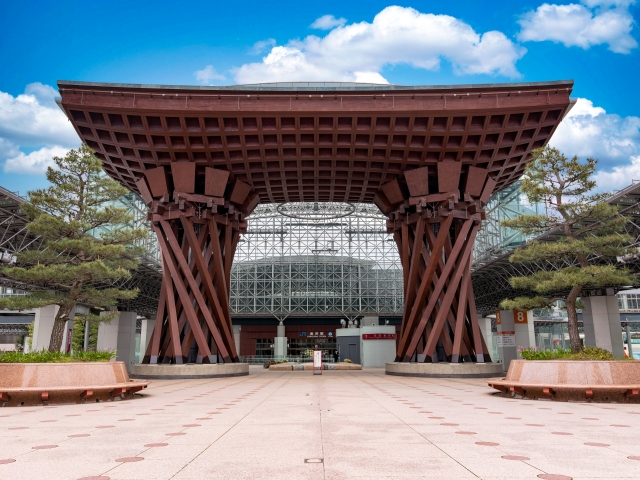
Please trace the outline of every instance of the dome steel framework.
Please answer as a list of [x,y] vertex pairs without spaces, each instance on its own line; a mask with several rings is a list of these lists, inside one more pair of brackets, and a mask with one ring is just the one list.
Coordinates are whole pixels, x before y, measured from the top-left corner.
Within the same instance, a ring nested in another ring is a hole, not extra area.
[[283,215],[281,206],[260,205],[247,220],[248,229],[238,244],[231,274],[230,306],[233,317],[275,316],[280,319],[289,316],[345,316],[350,318],[365,315],[401,315],[403,310],[403,280],[400,259],[393,237],[386,229],[386,217],[372,204],[353,204],[348,206],[349,216],[336,217],[345,212],[345,204],[308,203],[304,204],[285,204],[286,212],[296,212],[294,217]]

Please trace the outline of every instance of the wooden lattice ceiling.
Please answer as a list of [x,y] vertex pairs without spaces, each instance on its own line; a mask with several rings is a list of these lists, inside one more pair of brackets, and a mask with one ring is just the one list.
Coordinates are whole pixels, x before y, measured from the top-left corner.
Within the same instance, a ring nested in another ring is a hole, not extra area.
[[263,203],[309,201],[371,202],[381,185],[415,168],[429,166],[435,171],[436,163],[451,161],[486,169],[497,182],[496,191],[520,178],[532,151],[546,144],[569,107],[573,81],[433,88],[395,87],[392,91],[369,88],[306,91],[269,89],[161,87],[60,82],[59,86],[62,106],[82,140],[95,150],[109,175],[134,191],[145,170],[174,162],[196,162],[196,173],[203,178],[205,166],[228,170],[232,175],[253,187]]

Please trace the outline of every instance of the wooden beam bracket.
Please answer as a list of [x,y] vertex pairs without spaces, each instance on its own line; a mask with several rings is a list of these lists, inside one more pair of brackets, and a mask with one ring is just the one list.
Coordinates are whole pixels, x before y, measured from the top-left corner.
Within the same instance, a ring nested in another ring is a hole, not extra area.
[[[217,363],[220,356],[225,363],[239,361],[233,336],[229,304],[229,291],[231,264],[240,235],[247,230],[246,216],[259,202],[259,197],[252,187],[223,170],[205,168],[205,193],[195,193],[199,184],[192,179],[196,169],[184,170],[188,164],[171,164],[174,183],[167,182],[165,192],[162,180],[168,177],[159,170],[153,173],[160,180],[149,208],[153,228],[157,236],[164,263],[161,295],[152,339],[143,358],[143,363],[183,363],[190,360],[199,363]],[[189,353],[194,340],[197,346],[195,354]],[[177,174],[180,182],[175,182]]]

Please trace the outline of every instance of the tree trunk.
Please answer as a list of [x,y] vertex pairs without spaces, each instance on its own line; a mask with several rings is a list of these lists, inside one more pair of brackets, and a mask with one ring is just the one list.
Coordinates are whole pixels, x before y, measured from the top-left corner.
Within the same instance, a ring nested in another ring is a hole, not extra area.
[[74,307],[75,303],[61,305],[55,318],[50,340],[49,349],[50,352],[57,352],[61,349],[65,325],[69,318],[69,314]]
[[580,339],[578,327],[578,318],[576,308],[576,304],[577,298],[582,289],[582,286],[574,286],[571,290],[565,302],[568,318],[568,331],[572,353],[578,353],[582,351],[582,345]]

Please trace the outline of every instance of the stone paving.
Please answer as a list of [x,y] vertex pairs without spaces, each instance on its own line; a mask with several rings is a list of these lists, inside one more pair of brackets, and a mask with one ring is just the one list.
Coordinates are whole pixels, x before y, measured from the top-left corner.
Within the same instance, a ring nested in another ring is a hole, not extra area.
[[429,379],[386,376],[381,368],[358,371],[326,371],[320,376],[307,372],[271,372],[252,366],[250,376],[204,380],[156,381],[136,400],[76,405],[0,408],[0,479],[130,479],[376,479],[380,478],[495,479],[546,479],[550,480],[640,478],[640,406],[512,400],[496,396],[478,379]]

